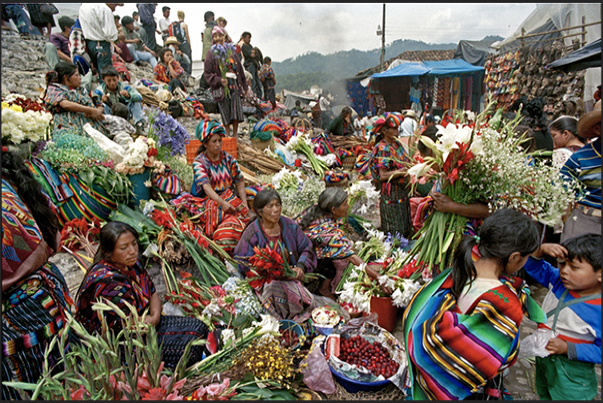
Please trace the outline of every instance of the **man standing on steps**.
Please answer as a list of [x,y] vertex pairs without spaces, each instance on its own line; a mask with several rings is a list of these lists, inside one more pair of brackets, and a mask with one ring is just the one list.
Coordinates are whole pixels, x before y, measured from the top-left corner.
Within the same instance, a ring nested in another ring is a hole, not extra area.
[[75,22],[71,17],[63,16],[57,21],[62,32],[55,34],[51,34],[49,38],[49,42],[45,44],[45,51],[46,61],[50,69],[53,70],[58,62],[61,60],[72,64],[71,53],[69,47],[69,36],[71,29]]
[[202,61],[204,61],[206,57],[207,53],[210,49],[212,45],[212,33],[213,27],[217,25],[217,22],[214,20],[215,16],[212,11],[207,11],[204,16],[204,19],[206,23],[206,28],[202,35],[203,48],[202,53]]
[[118,33],[114,20],[113,13],[117,6],[123,6],[123,3],[83,3],[79,10],[79,20],[86,43],[86,49],[91,58],[93,64],[99,74],[104,67],[112,65],[111,52],[111,43],[117,39]]
[[159,29],[161,32],[161,36],[165,46],[165,41],[168,37],[169,35],[169,27],[171,23],[169,16],[170,16],[170,7],[166,6],[165,5],[162,9],[163,17],[158,21],[158,25]]
[[157,28],[157,24],[153,16],[155,12],[157,3],[137,3],[136,5],[139,11],[139,17],[143,28],[146,35],[142,38],[148,48],[153,51],[156,51],[157,45],[155,36],[155,32],[156,33],[162,34]]

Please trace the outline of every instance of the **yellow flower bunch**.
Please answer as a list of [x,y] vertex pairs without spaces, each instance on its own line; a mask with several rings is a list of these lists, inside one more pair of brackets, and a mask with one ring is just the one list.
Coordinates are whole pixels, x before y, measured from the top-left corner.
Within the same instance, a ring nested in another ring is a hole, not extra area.
[[244,365],[252,372],[255,377],[261,380],[267,380],[272,379],[281,381],[293,378],[299,369],[295,368],[293,361],[296,353],[293,353],[290,348],[286,348],[280,344],[279,340],[272,337],[264,337],[256,340],[237,357],[234,361],[234,365]]
[[16,112],[23,112],[23,110],[21,106],[13,104],[14,105],[11,105],[7,102],[2,102],[1,107],[3,109],[10,109]]

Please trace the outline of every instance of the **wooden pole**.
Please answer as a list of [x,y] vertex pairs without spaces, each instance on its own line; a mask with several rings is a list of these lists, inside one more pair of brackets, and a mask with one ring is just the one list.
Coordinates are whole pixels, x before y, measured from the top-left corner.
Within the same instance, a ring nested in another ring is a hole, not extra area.
[[586,35],[585,20],[585,16],[582,16],[582,40],[581,47],[585,45],[586,43]]
[[384,2],[383,6],[382,25],[382,45],[380,61],[380,71],[382,72],[384,68],[385,45],[385,19],[386,5]]

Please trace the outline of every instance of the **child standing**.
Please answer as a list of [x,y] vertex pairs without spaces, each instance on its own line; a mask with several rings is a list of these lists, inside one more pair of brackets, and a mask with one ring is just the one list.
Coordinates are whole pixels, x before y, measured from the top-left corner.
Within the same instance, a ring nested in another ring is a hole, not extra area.
[[455,254],[452,267],[444,271],[416,293],[404,313],[403,325],[413,400],[441,400],[501,398],[503,389],[501,372],[515,363],[519,346],[519,328],[524,312],[533,320],[540,323],[545,319],[543,313],[529,295],[529,289],[521,279],[509,276],[521,268],[539,245],[539,235],[535,224],[525,215],[511,209],[501,209],[490,215],[479,229],[477,236],[466,236],[460,244]]
[[263,61],[264,64],[262,65],[258,75],[263,85],[264,95],[264,99],[270,102],[272,106],[273,110],[276,109],[276,96],[275,89],[276,81],[274,72],[271,66],[271,57],[265,57]]
[[101,72],[102,83],[94,90],[94,96],[100,98],[103,104],[106,114],[112,114],[111,111],[114,105],[118,103],[126,105],[129,112],[128,117],[134,122],[138,135],[144,135],[145,118],[143,114],[141,102],[142,98],[139,92],[133,87],[119,80],[119,74],[113,66],[106,66]]
[[[561,244],[543,244],[530,258],[525,266],[526,272],[542,285],[550,289],[541,306],[545,312],[549,313],[546,324],[540,324],[539,328],[553,329],[559,335],[549,341],[546,348],[550,355],[544,358],[536,357],[536,387],[541,400],[592,400],[597,395],[597,379],[594,366],[601,363],[601,236],[597,234],[585,234],[567,240]],[[562,261],[560,269],[556,268],[541,258],[545,253]]]

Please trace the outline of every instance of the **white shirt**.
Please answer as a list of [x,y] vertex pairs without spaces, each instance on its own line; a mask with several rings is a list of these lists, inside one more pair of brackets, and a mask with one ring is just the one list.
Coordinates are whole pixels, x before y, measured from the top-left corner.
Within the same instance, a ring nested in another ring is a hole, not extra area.
[[498,287],[502,284],[500,280],[494,279],[490,279],[476,278],[471,285],[470,289],[465,288],[460,296],[457,300],[457,306],[464,315],[468,310],[479,297],[489,290]]
[[170,19],[168,18],[161,18],[158,22],[158,25],[160,32],[161,30],[163,35],[163,31],[167,31],[171,23]]
[[79,10],[79,20],[82,28],[82,32],[86,40],[114,42],[117,39],[118,33],[115,23],[113,14],[110,8],[104,3],[83,3]]
[[414,118],[406,117],[400,125],[399,130],[400,136],[403,137],[409,137],[413,135],[417,127],[417,122],[413,119]]
[[136,20],[134,20],[134,24],[133,22],[135,28],[139,28],[142,27],[142,23]]

